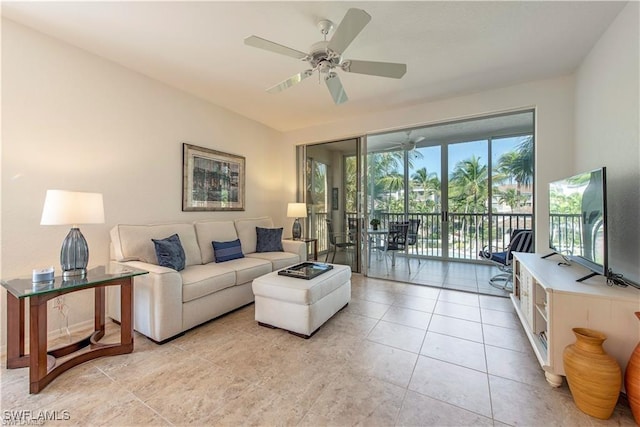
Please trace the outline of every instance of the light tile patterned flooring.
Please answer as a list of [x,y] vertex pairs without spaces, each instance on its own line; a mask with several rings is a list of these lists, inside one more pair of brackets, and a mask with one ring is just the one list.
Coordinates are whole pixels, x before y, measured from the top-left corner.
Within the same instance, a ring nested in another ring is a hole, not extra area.
[[[437,288],[353,276],[351,304],[332,318],[308,341],[282,331],[259,327],[254,320],[253,304],[187,332],[184,336],[160,346],[137,334],[134,353],[91,361],[64,373],[38,395],[28,395],[28,369],[6,370],[3,363],[1,383],[3,418],[10,411],[68,411],[71,420],[47,422],[52,425],[262,425],[341,426],[492,425],[565,426],[634,425],[628,404],[621,399],[612,418],[604,422],[590,417],[576,409],[566,384],[556,390],[547,384],[508,299]],[[111,340],[118,327],[110,323]]]

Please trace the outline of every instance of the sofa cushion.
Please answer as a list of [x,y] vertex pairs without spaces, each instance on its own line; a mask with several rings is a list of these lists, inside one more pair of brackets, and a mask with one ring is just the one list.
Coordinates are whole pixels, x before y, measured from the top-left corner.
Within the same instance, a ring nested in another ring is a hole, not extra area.
[[174,234],[164,239],[152,239],[155,249],[157,259],[160,266],[171,268],[175,270],[180,271],[185,268],[185,254],[178,235]]
[[195,228],[193,224],[178,223],[172,224],[140,225],[128,225],[120,224],[113,227],[110,233],[116,261],[140,261],[158,265],[154,245],[151,239],[160,239],[173,234],[178,234],[185,254],[185,266],[198,264],[202,264],[202,260],[195,232]]
[[182,301],[185,302],[191,301],[196,299],[232,286],[236,285],[236,274],[233,268],[229,268],[224,264],[209,263],[211,264],[189,266],[180,273],[182,277],[183,286],[182,295]]
[[263,252],[270,252],[283,251],[282,240],[282,234],[283,228],[270,228],[256,227],[257,240],[256,245],[256,252],[260,253]]
[[299,255],[287,252],[265,252],[261,253],[257,252],[256,253],[248,254],[244,255],[248,258],[260,259],[268,261],[272,264],[272,269],[275,271],[296,264],[300,262]]
[[219,265],[227,266],[235,270],[236,274],[236,285],[240,285],[245,283],[250,282],[256,278],[269,273],[272,271],[272,265],[268,260],[246,257],[241,259],[232,260]]
[[198,243],[200,248],[202,263],[205,264],[212,262],[214,262],[215,258],[213,247],[211,242],[215,241],[224,242],[232,241],[238,239],[238,236],[233,221],[199,221],[194,223]]
[[242,252],[241,243],[239,239],[227,242],[221,242],[213,241],[212,246],[214,250],[215,256],[215,262],[218,263],[224,262],[236,259],[243,258],[244,256]]
[[243,254],[253,253],[256,252],[257,236],[256,227],[273,228],[273,223],[270,217],[261,217],[263,218],[243,219],[235,220],[234,223],[238,237],[239,237],[242,243]]

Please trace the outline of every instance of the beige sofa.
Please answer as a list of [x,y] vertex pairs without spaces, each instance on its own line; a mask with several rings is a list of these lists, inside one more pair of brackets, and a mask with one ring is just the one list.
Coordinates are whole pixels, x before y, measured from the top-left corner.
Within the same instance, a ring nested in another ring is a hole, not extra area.
[[[137,276],[134,283],[134,329],[155,341],[162,342],[200,324],[254,301],[254,296],[251,286],[253,279],[268,273],[306,260],[306,245],[302,242],[287,240],[282,241],[284,252],[256,252],[256,227],[273,228],[273,222],[269,217],[253,219],[241,219],[233,221],[201,221],[193,223],[185,223],[146,225],[116,225],[111,231],[111,259],[122,264],[149,271],[149,275]],[[185,270],[179,271],[158,265],[152,239],[162,239],[176,233],[179,237],[185,253]],[[244,258],[216,263],[212,241],[228,242],[240,238]],[[120,321],[120,302],[119,287],[107,287],[107,315],[116,321]]]

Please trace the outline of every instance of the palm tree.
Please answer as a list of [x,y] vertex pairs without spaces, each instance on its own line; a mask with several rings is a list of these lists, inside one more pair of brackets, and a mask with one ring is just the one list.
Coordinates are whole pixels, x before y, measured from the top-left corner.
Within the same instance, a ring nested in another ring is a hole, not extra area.
[[[473,157],[458,162],[450,176],[450,194],[449,198],[453,201],[454,212],[461,208],[464,213],[480,213],[485,211],[488,192],[488,169],[486,164],[481,164],[480,157],[472,156]],[[473,227],[476,231],[476,236],[482,221],[473,220],[471,224],[467,225],[467,217],[465,214],[459,224],[462,230]]]
[[415,171],[411,178],[412,178],[414,185],[415,185],[423,190],[425,197],[434,196],[435,202],[435,207],[439,206],[441,185],[440,181],[436,173],[427,171],[426,167],[423,167]]
[[505,204],[509,206],[512,213],[514,210],[514,208],[520,206],[524,198],[521,194],[518,193],[517,189],[513,188],[509,188],[501,191],[496,189],[494,193],[496,195],[498,203]]
[[515,147],[515,151],[511,151],[504,154],[499,158],[498,163],[497,171],[502,175],[503,179],[515,180],[517,193],[520,194],[522,186],[526,186],[532,183],[534,172],[533,164],[534,160],[533,155],[533,136],[527,136]]
[[391,194],[396,193],[404,189],[404,176],[397,172],[394,172],[382,177],[379,182],[383,185],[387,195],[387,208],[390,210],[392,200],[391,199]]
[[356,158],[355,156],[349,156],[345,158],[345,166],[344,168],[345,174],[344,178],[345,182],[345,208],[346,212],[356,212],[357,200],[357,191]]
[[488,175],[487,164],[481,164],[480,158],[473,155],[471,158],[460,161],[457,163],[450,177],[450,198],[454,200],[458,208],[463,207],[463,213],[483,211],[486,207]]

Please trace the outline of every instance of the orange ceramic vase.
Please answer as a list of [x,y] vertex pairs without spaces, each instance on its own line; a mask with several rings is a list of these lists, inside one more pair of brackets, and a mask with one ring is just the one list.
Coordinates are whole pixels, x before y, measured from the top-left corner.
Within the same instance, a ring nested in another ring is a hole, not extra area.
[[[625,376],[625,387],[628,400],[636,423],[640,425],[640,343],[638,343],[627,364]],[[636,317],[640,320],[640,312],[635,312]]]
[[594,330],[583,328],[574,328],[573,331],[576,337],[576,342],[566,347],[563,353],[563,360],[567,381],[576,406],[585,413],[599,419],[608,419],[612,414],[617,402],[622,382],[622,375],[620,367],[615,359],[606,353],[602,345],[606,338],[604,334]]

